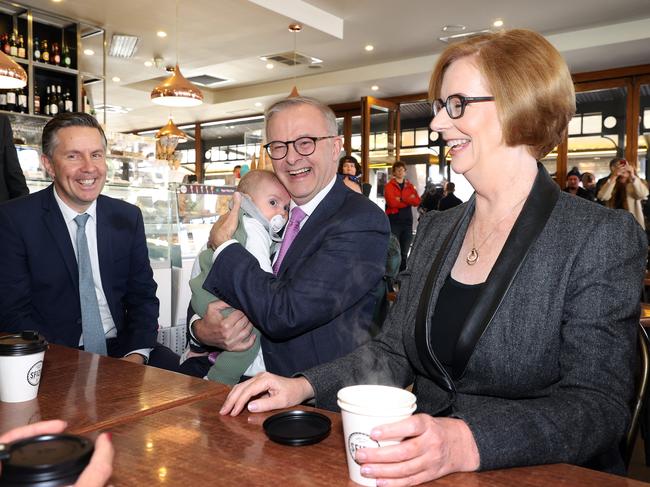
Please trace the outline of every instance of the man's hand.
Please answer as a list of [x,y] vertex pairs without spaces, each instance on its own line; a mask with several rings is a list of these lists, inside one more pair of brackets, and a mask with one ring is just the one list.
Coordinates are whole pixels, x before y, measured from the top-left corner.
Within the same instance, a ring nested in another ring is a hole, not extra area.
[[235,310],[228,316],[224,318],[221,313],[221,309],[230,308],[228,304],[222,301],[209,302],[204,318],[194,321],[193,328],[194,336],[203,344],[208,346],[220,348],[229,351],[243,351],[249,349],[253,344],[255,340],[255,336],[252,332],[253,326],[245,315],[240,310]]
[[233,195],[233,207],[229,212],[221,216],[213,225],[210,232],[208,243],[208,247],[214,250],[222,244],[233,238],[233,236],[238,226],[239,211],[241,204],[241,194],[236,191]]
[[137,353],[133,353],[128,355],[124,357],[122,357],[122,360],[142,365],[146,364],[145,363],[145,357]]

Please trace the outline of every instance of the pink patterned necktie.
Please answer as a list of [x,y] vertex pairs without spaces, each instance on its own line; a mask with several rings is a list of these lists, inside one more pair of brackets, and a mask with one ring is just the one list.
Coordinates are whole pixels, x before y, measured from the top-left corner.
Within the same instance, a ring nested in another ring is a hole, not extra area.
[[288,250],[300,229],[300,224],[306,216],[305,212],[301,208],[296,206],[291,212],[291,215],[284,233],[282,242],[278,256],[273,267],[274,274],[277,275],[281,264]]

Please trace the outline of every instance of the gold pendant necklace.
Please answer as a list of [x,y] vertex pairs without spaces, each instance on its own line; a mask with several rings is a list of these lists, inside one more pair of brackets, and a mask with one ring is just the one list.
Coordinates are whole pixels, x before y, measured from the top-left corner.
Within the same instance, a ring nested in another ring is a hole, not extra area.
[[498,225],[503,221],[521,204],[527,199],[528,195],[525,195],[523,199],[518,202],[495,224],[493,229],[483,240],[478,246],[476,245],[475,226],[474,220],[472,220],[472,247],[470,251],[466,257],[466,262],[469,266],[473,266],[478,262],[479,258],[479,250],[496,231],[498,229]]

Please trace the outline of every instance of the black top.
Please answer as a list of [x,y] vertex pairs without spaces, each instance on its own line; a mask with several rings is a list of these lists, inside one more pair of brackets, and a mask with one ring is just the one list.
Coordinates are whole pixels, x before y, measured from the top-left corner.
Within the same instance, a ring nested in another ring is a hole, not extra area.
[[438,359],[448,372],[451,373],[455,348],[459,337],[464,327],[466,319],[475,302],[484,283],[472,285],[464,284],[454,280],[450,275],[446,280],[440,291],[431,320],[431,338],[433,351]]

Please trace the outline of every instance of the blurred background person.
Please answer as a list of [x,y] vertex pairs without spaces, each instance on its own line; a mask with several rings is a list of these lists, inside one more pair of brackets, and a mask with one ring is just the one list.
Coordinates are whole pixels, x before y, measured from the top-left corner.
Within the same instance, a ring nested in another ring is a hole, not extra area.
[[596,180],[594,174],[590,172],[583,172],[581,178],[582,186],[588,194],[590,201],[597,201],[596,192]]
[[460,199],[454,195],[455,188],[455,184],[452,182],[446,182],[444,188],[444,192],[442,197],[439,203],[438,210],[442,211],[458,206],[463,203]]
[[25,195],[29,194],[24,175],[18,159],[17,152],[13,140],[13,134],[9,119],[6,115],[0,114],[0,135],[2,142],[2,146],[0,150],[0,202],[5,201]]
[[368,183],[364,183],[362,180],[362,168],[356,158],[352,156],[345,155],[339,159],[338,174],[342,176],[345,185],[354,191],[362,193],[367,197],[369,196],[372,186]]
[[618,158],[610,162],[610,167],[614,166],[613,171],[601,187],[597,195],[598,199],[604,202],[607,207],[617,209],[623,209],[628,211],[633,214],[638,223],[645,229],[645,225],[642,205],[642,201],[647,199],[649,192],[646,182],[637,176],[635,168],[622,158]]
[[438,210],[439,203],[442,198],[444,194],[444,190],[443,186],[431,182],[427,184],[425,190],[421,196],[421,202],[418,208],[419,213],[422,214],[434,210]]
[[388,216],[391,228],[391,232],[398,238],[401,251],[401,258],[400,271],[405,269],[408,254],[413,235],[413,222],[412,207],[418,207],[421,201],[418,192],[412,183],[406,179],[406,165],[400,161],[396,161],[392,167],[392,178],[386,185],[384,191],[384,195],[386,207],[385,211]]
[[581,176],[578,169],[575,167],[568,172],[564,192],[586,199],[591,200],[589,193],[585,189],[580,186],[581,180],[580,178]]

